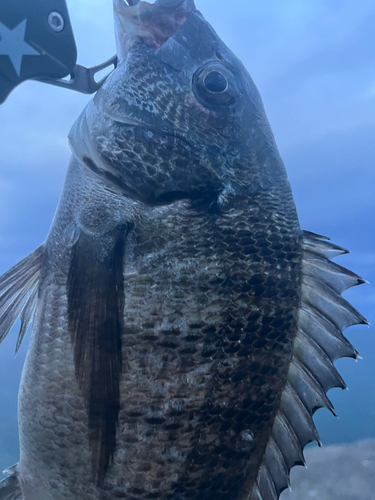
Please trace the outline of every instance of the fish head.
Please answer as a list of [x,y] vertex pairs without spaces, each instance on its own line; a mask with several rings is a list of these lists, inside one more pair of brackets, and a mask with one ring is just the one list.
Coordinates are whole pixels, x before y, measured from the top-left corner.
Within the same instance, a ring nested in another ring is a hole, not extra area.
[[228,48],[196,8],[193,0],[158,0],[153,4],[135,0],[114,0],[115,29],[119,63],[116,69],[104,84],[71,131],[70,138],[73,151],[79,156],[89,158],[97,172],[108,172],[127,195],[149,204],[161,204],[178,199],[220,195],[224,193],[243,194],[269,188],[280,175],[286,175],[258,91],[244,66]]

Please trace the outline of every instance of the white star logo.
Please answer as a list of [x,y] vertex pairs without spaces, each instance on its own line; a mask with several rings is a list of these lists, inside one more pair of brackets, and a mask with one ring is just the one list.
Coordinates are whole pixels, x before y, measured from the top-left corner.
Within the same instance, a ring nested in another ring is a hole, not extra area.
[[0,55],[6,55],[9,57],[18,76],[20,76],[21,71],[22,59],[24,55],[42,55],[34,49],[27,43],[25,41],[26,19],[12,30],[8,29],[5,25],[0,22]]

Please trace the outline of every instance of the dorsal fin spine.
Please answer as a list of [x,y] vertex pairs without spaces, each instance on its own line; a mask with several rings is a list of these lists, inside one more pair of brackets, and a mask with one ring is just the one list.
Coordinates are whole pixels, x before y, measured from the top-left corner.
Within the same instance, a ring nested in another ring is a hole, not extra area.
[[[290,369],[295,369],[297,373],[296,376],[300,378],[305,384],[306,388],[310,387],[310,391],[317,396],[317,400],[314,406],[312,402],[310,406],[305,396],[302,400],[304,404],[307,411],[313,415],[317,409],[325,407],[330,410],[333,415],[337,417],[337,415],[331,402],[328,398],[323,388],[319,382],[309,370],[295,357],[292,361]],[[293,385],[293,382],[291,382],[294,388],[297,393],[301,394],[298,390],[298,386]]]
[[[280,409],[275,419],[275,423],[273,428],[272,437],[277,444],[284,458],[284,460],[289,470],[295,465],[305,465],[305,461],[301,445],[294,431],[293,427],[286,416],[283,413]],[[290,447],[293,449],[295,459],[290,453]],[[291,461],[293,462],[289,467]]]
[[288,487],[290,487],[289,472],[283,456],[275,440],[271,437],[269,443],[269,445],[266,450],[265,462],[267,466],[269,472],[272,479],[277,493],[279,494]]
[[272,478],[267,466],[264,462],[260,468],[258,477],[260,482],[258,484],[261,495],[264,500],[277,500],[279,496],[277,492]]
[[299,330],[297,338],[302,335],[316,345],[328,356],[331,361],[334,361],[342,357],[351,357],[356,359],[358,353],[348,340],[344,336],[340,330],[328,319],[324,317],[305,304],[302,304],[299,315]]

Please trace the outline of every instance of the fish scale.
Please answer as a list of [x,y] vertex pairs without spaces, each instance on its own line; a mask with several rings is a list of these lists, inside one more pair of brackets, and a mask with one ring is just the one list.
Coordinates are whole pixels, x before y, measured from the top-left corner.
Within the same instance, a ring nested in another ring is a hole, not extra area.
[[[297,329],[296,306],[299,300],[298,295],[278,289],[279,282],[285,285],[298,279],[301,263],[301,247],[298,236],[299,232],[294,209],[283,221],[283,227],[276,226],[271,215],[267,224],[259,224],[259,230],[253,229],[259,221],[260,203],[265,203],[263,197],[259,200],[229,200],[227,204],[214,210],[207,205],[197,209],[182,202],[163,210],[163,217],[140,217],[130,238],[135,264],[129,251],[124,269],[138,267],[138,273],[129,274],[126,280],[125,328],[128,334],[123,341],[124,359],[128,360],[126,371],[133,375],[121,385],[128,413],[137,415],[129,421],[120,414],[121,427],[127,428],[127,440],[132,436],[133,443],[128,449],[128,456],[149,462],[150,451],[159,443],[171,443],[181,455],[180,461],[175,456],[172,464],[156,456],[154,462],[163,464],[163,478],[176,476],[184,463],[185,474],[175,481],[174,489],[181,494],[187,493],[225,495],[226,487],[231,489],[232,498],[236,498],[233,482],[239,487],[251,477],[249,470],[257,470],[268,436],[257,438],[267,425],[270,433],[277,397],[286,380],[286,367],[291,355],[291,344]],[[254,434],[255,444],[247,451],[241,449],[241,433],[247,430]],[[277,244],[264,246],[264,234],[275,235],[277,230],[279,236]],[[284,182],[274,188],[287,197],[290,187]],[[178,401],[180,415],[178,420],[170,404]],[[163,237],[150,241],[149,236],[151,228]],[[156,431],[151,446],[143,436]],[[294,247],[296,256],[287,259]],[[220,487],[215,486],[215,479],[220,478]],[[272,190],[268,196],[272,205],[273,195]],[[280,269],[274,274],[275,262]],[[136,405],[134,409],[130,406],[133,399]],[[138,498],[148,498],[146,492]],[[259,259],[264,269],[258,268]],[[170,250],[164,244],[169,240]]]
[[0,484],[0,500],[112,500],[119,497],[129,500],[276,500],[289,483],[290,468],[304,463],[303,447],[320,438],[311,417],[318,408],[334,409],[326,394],[331,387],[346,387],[334,364],[335,359],[359,355],[343,334],[345,327],[368,322],[341,295],[345,289],[364,283],[361,277],[331,262],[331,258],[348,252],[320,236],[300,229],[289,182],[258,92],[248,73],[195,8],[193,0],[140,2],[133,6],[114,0],[119,64],[83,112],[68,135],[73,153],[59,206],[46,241],[37,250],[0,277],[0,342],[18,317],[22,318],[17,350],[31,321],[33,328],[19,395],[20,463],[8,471],[10,477]]

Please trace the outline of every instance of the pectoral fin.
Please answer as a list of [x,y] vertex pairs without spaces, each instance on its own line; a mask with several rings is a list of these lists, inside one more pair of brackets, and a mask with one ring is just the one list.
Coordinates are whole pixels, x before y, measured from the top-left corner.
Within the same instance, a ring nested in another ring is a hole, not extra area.
[[43,246],[39,246],[36,250],[10,269],[0,277],[0,343],[2,342],[17,319],[21,318],[21,328],[18,336],[16,352],[20,346],[28,327],[32,321],[36,306],[39,277],[43,261]]
[[90,446],[92,450],[93,476],[96,483],[101,484],[115,452],[117,427],[120,404],[120,379],[122,371],[121,340],[123,325],[124,292],[123,285],[123,260],[126,228],[120,227],[113,233],[100,238],[82,232],[73,249],[68,280],[68,308],[69,328],[74,348],[75,369],[77,378],[87,403]]

